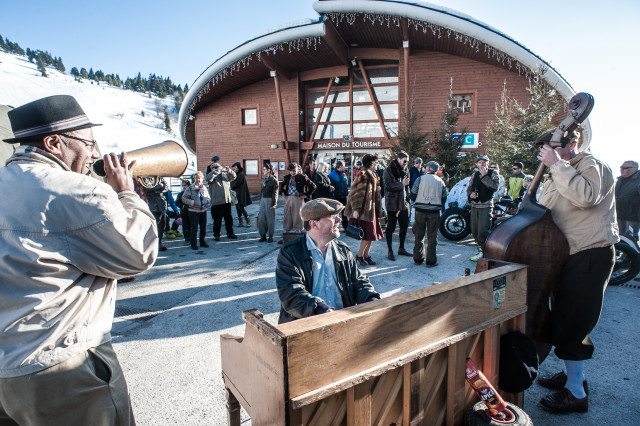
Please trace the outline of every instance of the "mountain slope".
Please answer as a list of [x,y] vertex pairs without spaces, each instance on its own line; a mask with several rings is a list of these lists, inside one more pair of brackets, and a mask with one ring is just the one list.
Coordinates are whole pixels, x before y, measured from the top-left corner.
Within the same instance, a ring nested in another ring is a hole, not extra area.
[[[48,78],[42,77],[35,64],[29,62],[26,57],[0,52],[0,105],[9,105],[16,107],[43,97],[60,94],[68,94],[76,98],[92,122],[104,124],[92,130],[102,153],[128,151],[156,144],[171,139],[185,146],[178,135],[177,113],[174,109],[172,97],[161,99],[141,93],[110,86],[103,82],[99,85],[88,80],[75,81],[73,76],[61,73],[54,69],[47,67]],[[172,133],[164,130],[164,108],[170,113]],[[196,156],[187,147],[189,154],[189,171],[196,171]]]

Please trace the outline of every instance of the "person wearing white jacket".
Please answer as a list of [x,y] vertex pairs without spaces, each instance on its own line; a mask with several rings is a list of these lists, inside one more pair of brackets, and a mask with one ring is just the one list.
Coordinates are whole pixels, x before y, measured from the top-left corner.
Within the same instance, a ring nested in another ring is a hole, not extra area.
[[106,183],[89,176],[90,167],[99,156],[91,128],[97,125],[90,122],[72,96],[54,96],[33,101],[8,113],[15,138],[4,141],[20,143],[5,167],[0,168],[0,192],[19,194],[8,209],[0,211],[0,375],[0,423],[39,425],[64,424],[135,424],[125,379],[110,341],[116,296],[116,280],[145,271],[153,265],[158,253],[158,236],[154,217],[145,203],[133,190],[132,172],[135,162],[128,164],[126,153],[119,158],[113,153],[104,156]]

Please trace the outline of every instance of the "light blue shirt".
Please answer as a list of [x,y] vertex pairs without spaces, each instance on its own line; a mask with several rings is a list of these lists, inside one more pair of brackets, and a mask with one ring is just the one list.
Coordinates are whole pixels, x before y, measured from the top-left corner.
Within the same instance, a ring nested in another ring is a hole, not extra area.
[[307,233],[306,237],[307,247],[311,251],[313,262],[313,280],[312,295],[322,299],[328,306],[337,310],[343,308],[342,296],[337,284],[337,278],[334,265],[333,256],[332,244],[328,245],[325,257]]

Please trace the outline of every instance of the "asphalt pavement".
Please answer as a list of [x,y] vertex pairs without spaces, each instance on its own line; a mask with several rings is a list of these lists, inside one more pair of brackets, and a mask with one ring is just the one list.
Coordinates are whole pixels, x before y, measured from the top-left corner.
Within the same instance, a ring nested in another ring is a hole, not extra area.
[[[246,208],[252,219],[251,228],[234,226],[239,239],[232,240],[222,236],[218,243],[211,238],[211,217],[207,226],[207,241],[210,247],[193,251],[181,237],[163,242],[169,249],[161,253],[153,268],[137,276],[134,281],[120,284],[112,333],[114,345],[127,379],[137,423],[143,425],[226,425],[224,387],[221,375],[219,338],[221,333],[242,336],[244,332],[243,310],[259,309],[268,321],[276,324],[280,305],[275,287],[275,266],[279,246],[276,242],[281,234],[283,203],[281,198],[276,213],[276,234],[273,243],[258,242],[259,235],[252,223],[259,209],[256,202]],[[640,290],[632,285],[628,287],[609,287],[606,292],[602,318],[591,337],[596,347],[594,359],[587,361],[585,369],[590,389],[590,408],[588,413],[558,416],[544,412],[537,402],[547,391],[535,384],[526,392],[524,409],[537,425],[640,425],[640,375],[634,361],[640,352]],[[437,254],[439,265],[433,269],[415,265],[411,257],[397,256],[395,262],[386,259],[386,244],[383,240],[373,243],[371,254],[377,265],[363,268],[376,289],[385,297],[463,276],[465,268],[475,269],[475,263],[468,260],[476,249],[471,239],[456,243],[439,238]],[[563,363],[552,355],[540,367],[541,374],[556,373]],[[359,242],[344,236],[340,236],[356,252]],[[405,247],[412,252],[413,234],[409,231]],[[243,410],[242,424],[250,424],[250,420]],[[394,249],[398,248],[396,231]]]

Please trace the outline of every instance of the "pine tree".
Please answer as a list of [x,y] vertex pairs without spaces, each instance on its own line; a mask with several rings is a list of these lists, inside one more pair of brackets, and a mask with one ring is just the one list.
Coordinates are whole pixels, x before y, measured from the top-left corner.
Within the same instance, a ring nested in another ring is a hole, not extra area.
[[164,115],[165,113],[164,122],[165,129],[167,132],[171,132],[171,122],[170,117],[167,110],[165,108]]
[[37,61],[37,69],[40,71],[41,75],[41,76],[46,77],[48,76],[46,70],[42,57],[38,56]]
[[4,40],[2,36],[0,34],[0,50],[1,50],[6,52],[8,49],[7,45]]
[[58,57],[56,61],[55,62],[55,68],[62,73],[63,73],[67,70],[66,69],[62,61],[61,57]]
[[452,100],[450,97],[447,109],[442,115],[440,121],[441,125],[433,130],[432,137],[427,142],[428,149],[433,152],[435,161],[445,165],[446,170],[449,175],[449,184],[453,185],[468,175],[468,170],[462,166],[462,161],[465,156],[460,155],[465,136],[467,132],[466,128],[458,131],[459,111],[452,107]]
[[414,103],[414,98],[412,94],[408,112],[403,114],[404,120],[404,125],[399,129],[397,143],[392,149],[396,155],[400,151],[408,152],[410,158],[420,157],[424,158],[428,156],[426,140],[429,133],[424,131],[419,127],[418,122],[425,116],[415,110]]
[[522,162],[524,166],[523,173],[532,174],[539,164],[537,157],[539,149],[535,145],[535,140],[547,131],[555,127],[551,121],[563,102],[556,91],[544,82],[542,78],[547,69],[539,69],[531,80],[527,89],[529,96],[528,105],[522,104],[515,99],[510,97],[505,85],[501,98],[500,104],[495,107],[495,120],[489,123],[485,132],[485,137],[488,142],[487,153],[492,161],[496,161],[504,170],[516,162]]
[[89,79],[89,75],[86,69],[87,68],[82,67],[80,71],[80,74],[82,78]]
[[88,78],[91,80],[94,80],[95,79],[95,75],[93,70],[92,67],[91,67],[88,74]]
[[79,77],[80,75],[80,73],[76,66],[71,68],[70,74],[75,77]]

